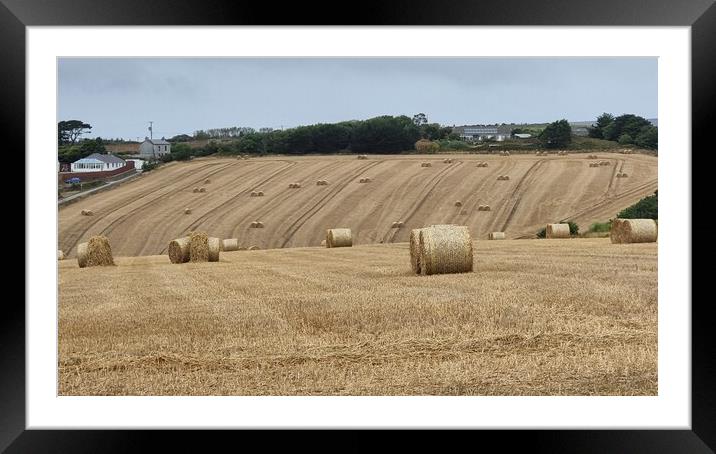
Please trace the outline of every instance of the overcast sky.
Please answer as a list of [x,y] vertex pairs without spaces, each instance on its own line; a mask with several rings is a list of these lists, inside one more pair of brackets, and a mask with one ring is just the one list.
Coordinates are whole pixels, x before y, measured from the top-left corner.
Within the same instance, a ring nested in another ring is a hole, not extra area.
[[446,125],[502,123],[540,123],[566,118],[570,121],[592,121],[602,112],[635,114],[648,118],[657,118],[657,58],[217,58],[61,58],[58,62],[58,120],[78,119],[93,125],[91,137],[136,139],[147,135],[148,120],[154,121],[154,137],[190,134],[199,129],[237,126],[285,128],[310,124],[369,118],[381,115],[409,115],[424,112],[430,121]]

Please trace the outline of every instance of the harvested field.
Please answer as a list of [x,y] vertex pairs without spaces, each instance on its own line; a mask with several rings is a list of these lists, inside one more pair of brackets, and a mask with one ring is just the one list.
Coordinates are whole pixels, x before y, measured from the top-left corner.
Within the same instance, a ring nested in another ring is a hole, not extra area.
[[[221,253],[220,262],[172,265],[166,256],[115,257],[116,266],[79,269],[75,260],[59,261],[59,395],[657,395],[657,243],[612,245],[608,238],[591,239],[474,241],[474,272],[417,277],[411,269],[408,243],[328,249],[318,247]],[[102,288],[88,289],[87,281],[102,281]]]
[[[386,155],[376,159],[360,160],[352,156],[268,157],[241,160],[225,158],[203,158],[168,164],[113,189],[88,196],[83,203],[59,206],[59,248],[74,258],[77,244],[101,233],[110,239],[114,256],[164,255],[169,241],[186,236],[191,230],[199,230],[220,238],[240,238],[243,246],[258,245],[261,249],[319,246],[327,227],[337,225],[352,228],[354,245],[407,242],[412,229],[427,225],[456,223],[467,225],[475,238],[484,238],[492,231],[504,231],[509,239],[533,234],[550,222],[563,219],[573,220],[585,231],[592,222],[602,222],[657,189],[657,158],[639,154],[600,153],[599,158],[613,163],[599,171],[587,167],[582,152],[559,157],[512,154],[509,160],[497,155]],[[211,190],[203,194],[192,194],[193,188],[202,186],[208,177],[211,181]],[[249,228],[250,223],[258,218],[266,223],[265,231]],[[469,214],[463,215],[451,204],[459,199]],[[478,205],[491,205],[492,213],[488,216],[478,212]],[[392,229],[391,225],[395,219],[403,220],[406,229]],[[93,208],[94,216],[81,216],[82,205]],[[296,181],[311,182],[299,190],[288,187]],[[258,187],[266,193],[265,197],[249,197]],[[318,178],[331,182],[327,187],[314,185]],[[368,175],[374,180],[368,184],[355,184]],[[510,180],[497,182],[497,175],[508,175]],[[616,178],[616,172],[628,173],[629,178]],[[454,160],[452,165],[440,164],[446,157]],[[182,214],[185,207],[192,207],[192,215]],[[432,167],[421,167],[423,162],[433,162]],[[489,167],[477,167],[478,162],[487,162]]]

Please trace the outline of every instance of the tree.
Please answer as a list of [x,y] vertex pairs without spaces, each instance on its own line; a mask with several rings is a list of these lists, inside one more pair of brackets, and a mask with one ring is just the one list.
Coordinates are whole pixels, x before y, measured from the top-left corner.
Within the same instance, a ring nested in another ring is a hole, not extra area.
[[79,120],[69,120],[67,121],[60,121],[58,124],[58,145],[75,144],[80,136],[90,130],[92,126]]
[[428,123],[428,119],[424,113],[419,113],[413,116],[413,122],[416,126],[420,127]]
[[626,133],[624,134],[623,134],[619,137],[618,142],[621,145],[633,144],[633,139],[631,135],[630,135]]
[[422,137],[431,140],[436,140],[441,138],[441,129],[440,125],[436,123],[430,124],[425,124],[421,126],[421,133]]
[[638,146],[642,148],[658,150],[658,128],[654,126],[646,126],[641,129],[639,133],[634,139],[634,143]]
[[566,119],[561,119],[563,120],[556,121],[548,125],[539,135],[540,142],[547,148],[561,148],[565,147],[571,143],[571,127]]
[[604,137],[603,133],[605,128],[614,121],[614,116],[608,113],[604,113],[598,117],[596,124],[589,128],[588,127],[588,131],[589,137],[603,139]]
[[106,151],[103,140],[99,137],[93,140],[86,140],[82,141],[79,148],[83,158],[93,153],[105,153]]
[[653,195],[645,197],[635,204],[623,210],[617,214],[617,218],[628,219],[658,219],[658,190]]

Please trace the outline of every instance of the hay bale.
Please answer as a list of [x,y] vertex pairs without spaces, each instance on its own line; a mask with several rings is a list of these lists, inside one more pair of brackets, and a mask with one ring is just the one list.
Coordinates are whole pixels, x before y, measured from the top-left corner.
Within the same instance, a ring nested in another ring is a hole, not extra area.
[[262,191],[258,191],[257,194],[258,197],[262,197],[264,196],[264,192]]
[[598,167],[601,165],[598,163],[589,163],[589,167]]
[[505,239],[505,233],[503,232],[491,232],[490,234],[489,232],[488,239],[491,240],[501,240]]
[[325,247],[326,245],[326,241],[325,239],[321,241],[320,245]]
[[504,175],[503,178],[503,180],[508,181],[506,180],[510,180],[510,177],[508,175]]
[[236,250],[241,251],[245,251],[248,249],[245,247],[240,247]]
[[168,249],[168,253],[171,263],[187,263],[190,259],[190,254],[189,250],[190,238],[188,237],[182,237],[184,238],[173,239],[169,244]]
[[199,192],[199,188],[198,187],[194,187],[193,189],[193,193],[197,193]]
[[547,224],[546,229],[546,238],[570,238],[570,231],[569,224],[563,223],[561,224]]
[[254,222],[251,222],[250,227],[251,228],[255,228],[256,226],[256,221],[252,221]]
[[420,231],[423,229],[412,229],[410,236],[410,249],[411,267],[413,272],[417,274],[421,274],[420,260],[419,237]]
[[463,209],[463,210],[460,211],[460,215],[466,215],[468,214],[468,210]]
[[420,153],[433,153],[438,151],[440,147],[438,143],[431,141],[427,139],[421,139],[416,142],[414,146],[416,150]]
[[352,231],[348,228],[335,228],[333,229],[328,229],[326,235],[326,247],[330,248],[339,247],[352,247]]
[[253,191],[250,193],[250,197],[257,197],[258,195],[259,194],[255,191]]
[[432,164],[429,162],[423,162],[422,164],[421,162],[421,167],[432,167]]
[[473,271],[473,253],[472,240],[467,226],[439,225],[421,229],[418,238],[420,275],[426,275],[469,272]]
[[94,214],[92,210],[83,209],[82,211],[81,209],[81,215],[88,216],[93,216],[93,214]]
[[316,184],[319,186],[323,186],[328,185],[328,182],[325,180],[318,180]]
[[622,174],[622,178],[627,178],[628,176],[628,174],[626,173],[622,173],[621,176]]
[[220,254],[221,248],[221,240],[216,237],[208,237],[208,262],[218,262]]
[[257,247],[259,246],[253,245],[248,248],[249,251],[259,250],[261,248]]
[[57,253],[57,260],[64,260],[65,256],[64,252],[62,250],[58,250]]
[[237,251],[239,247],[239,243],[237,238],[232,238],[230,239],[223,239],[221,242],[221,250],[224,251]]
[[200,187],[199,190],[200,193],[204,193],[206,192],[206,188],[202,187]]
[[491,207],[488,205],[483,205],[483,210],[481,211],[491,211]]
[[359,155],[358,154],[357,159],[362,160],[369,158],[366,156],[368,155]]
[[96,266],[110,266],[115,265],[113,258],[110,244],[108,239],[104,236],[99,235],[91,237],[88,242],[79,244],[77,248],[77,258],[80,268]]
[[612,243],[639,243],[656,242],[658,234],[658,227],[656,222],[651,219],[616,219],[612,221],[610,233],[610,238]]
[[259,221],[254,221],[250,224],[250,228],[264,228],[264,223]]
[[204,232],[192,232],[189,238],[189,248],[190,262],[205,262],[209,261],[209,236]]
[[359,183],[368,183],[372,181],[371,178],[367,177],[363,178],[362,177],[359,181]]
[[453,162],[453,160],[449,158],[447,158],[443,160],[443,163],[450,164],[454,163]]
[[294,183],[296,182],[289,184],[289,188],[300,188],[301,186],[301,184],[299,183]]
[[187,215],[192,213],[192,210],[189,208],[185,208],[184,210],[184,214]]
[[462,207],[462,202],[458,200],[459,201],[455,201],[454,206],[458,207]]
[[204,184],[209,184],[210,182],[210,178],[209,180],[208,178],[204,180]]

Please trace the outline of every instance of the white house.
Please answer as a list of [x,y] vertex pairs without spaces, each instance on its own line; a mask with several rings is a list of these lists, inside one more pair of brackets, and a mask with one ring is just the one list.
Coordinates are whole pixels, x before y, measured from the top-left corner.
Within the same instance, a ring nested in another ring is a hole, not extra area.
[[140,157],[147,159],[156,159],[171,152],[171,144],[163,137],[160,139],[150,139],[146,136],[145,139],[140,145],[139,150]]
[[134,169],[141,170],[145,161],[146,160],[140,159],[127,159],[128,162],[134,162],[134,166],[136,168]]
[[106,154],[94,153],[86,157],[78,160],[71,164],[71,172],[99,172],[115,170],[125,166],[125,161],[111,154]]

